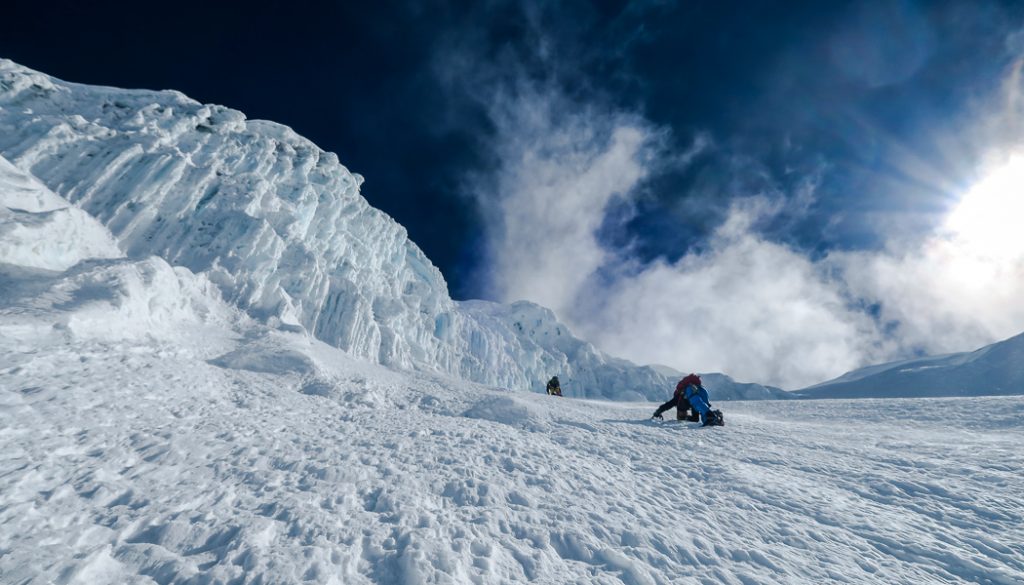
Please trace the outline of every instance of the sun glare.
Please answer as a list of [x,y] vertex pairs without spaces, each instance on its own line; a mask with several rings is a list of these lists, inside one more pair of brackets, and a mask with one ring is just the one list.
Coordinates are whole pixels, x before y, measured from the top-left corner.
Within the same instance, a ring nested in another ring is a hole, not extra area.
[[998,168],[970,189],[947,219],[946,227],[958,240],[975,254],[997,260],[1014,260],[1024,255],[1024,156],[1015,155],[1003,166]]

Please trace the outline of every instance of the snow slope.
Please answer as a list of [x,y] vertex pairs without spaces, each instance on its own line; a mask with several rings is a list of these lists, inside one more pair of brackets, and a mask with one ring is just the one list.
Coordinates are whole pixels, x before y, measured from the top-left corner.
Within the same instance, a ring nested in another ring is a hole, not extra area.
[[878,365],[850,372],[838,378],[796,392],[800,397],[817,398],[907,397],[942,396],[972,396],[1024,394],[1024,333],[1014,337],[971,352],[921,358]]
[[949,417],[961,405],[947,400],[889,400],[884,408],[864,401],[766,401],[725,405],[728,427],[703,429],[689,423],[656,425],[645,421],[654,405],[595,402],[495,390],[424,373],[408,374],[353,360],[334,348],[298,335],[253,328],[241,337],[194,345],[200,324],[178,326],[175,340],[87,337],[33,345],[0,335],[0,582],[21,584],[432,583],[908,583],[1020,583],[1024,578],[1024,485],[1021,481],[1024,397],[977,399],[991,418]]
[[129,259],[156,257],[210,279],[229,302],[269,325],[304,331],[359,358],[399,368],[445,372],[466,379],[509,388],[542,390],[551,374],[562,376],[567,394],[627,398],[662,396],[669,382],[653,370],[609,357],[574,337],[548,310],[524,303],[506,307],[454,302],[440,273],[394,220],[370,206],[358,191],[363,179],[340,164],[334,154],[325,152],[283,125],[245,118],[242,113],[220,106],[200,104],[177,92],[124,90],[67,83],[0,59],[0,154],[107,227]]
[[[599,402],[496,389],[426,372],[402,372],[363,361],[300,332],[271,328],[228,304],[205,276],[151,257],[83,260],[63,271],[7,263],[0,265],[0,559],[0,584],[274,584],[695,583],[1021,583],[1024,577],[1023,397],[979,398],[974,406],[990,414],[984,419],[955,415],[963,405],[952,400],[824,401],[767,401],[723,404],[729,426],[703,429],[691,423],[653,423],[646,420],[655,404]],[[98,233],[85,217],[82,229],[50,234],[62,249],[74,249]],[[24,258],[36,239],[24,238],[9,258]],[[504,318],[516,308],[479,306]]]

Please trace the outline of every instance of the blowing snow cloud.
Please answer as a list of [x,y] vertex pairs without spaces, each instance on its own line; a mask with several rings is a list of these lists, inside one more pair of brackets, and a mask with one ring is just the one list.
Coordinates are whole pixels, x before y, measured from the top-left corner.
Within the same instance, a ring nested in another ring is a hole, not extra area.
[[[641,255],[630,245],[611,245],[604,234],[628,223],[648,181],[666,170],[686,168],[696,157],[713,157],[737,173],[758,174],[756,159],[701,131],[693,134],[683,152],[672,152],[672,129],[657,125],[639,111],[615,107],[600,92],[567,91],[542,32],[532,31],[545,53],[533,55],[533,70],[550,65],[549,75],[527,74],[527,68],[504,65],[471,75],[474,94],[494,127],[487,144],[497,162],[491,173],[477,178],[469,185],[486,222],[485,294],[500,301],[527,299],[550,307],[584,338],[611,353],[640,363],[661,363],[689,371],[722,371],[746,381],[799,388],[868,364],[932,353],[969,350],[1020,332],[1024,328],[1024,253],[981,259],[941,224],[925,235],[909,236],[891,226],[898,226],[898,215],[878,223],[883,245],[864,250],[839,249],[812,251],[778,238],[778,231],[765,228],[775,222],[804,218],[819,194],[816,177],[808,176],[770,189],[747,189],[752,183],[724,175],[700,188],[712,191],[710,198],[726,202],[698,244],[653,258]],[[708,200],[710,193],[682,192],[673,194],[677,201]],[[990,114],[976,120],[978,128],[992,127]],[[991,143],[990,137],[975,137],[978,144]],[[964,264],[977,268],[964,278]],[[816,229],[829,230],[828,219]]]

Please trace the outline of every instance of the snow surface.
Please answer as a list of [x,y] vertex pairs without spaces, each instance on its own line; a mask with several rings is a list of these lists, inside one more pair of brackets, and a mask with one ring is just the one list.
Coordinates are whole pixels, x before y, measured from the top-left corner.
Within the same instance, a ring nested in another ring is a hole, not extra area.
[[425,372],[405,373],[366,362],[301,333],[269,328],[227,303],[205,277],[153,258],[86,260],[63,272],[3,264],[0,303],[0,582],[21,584],[496,583],[1020,583],[1024,578],[1023,397],[974,399],[968,416],[960,400],[770,401],[721,404],[728,426],[702,429],[694,423],[651,423],[652,403],[610,403],[501,390]]
[[909,397],[970,396],[1024,394],[1024,333],[1012,338],[986,346],[975,351],[907,360],[877,365],[849,372],[838,378],[795,392],[800,397],[812,398]]
[[950,400],[729,402],[726,427],[702,429],[691,423],[647,423],[653,405],[594,402],[491,389],[428,374],[407,374],[352,360],[338,350],[302,336],[253,328],[242,337],[213,339],[181,326],[176,340],[75,340],[30,346],[3,335],[0,353],[0,583],[401,583],[959,583],[1021,583],[1024,577],[1023,397],[977,399],[971,410],[992,413],[983,419],[964,415],[961,402]]

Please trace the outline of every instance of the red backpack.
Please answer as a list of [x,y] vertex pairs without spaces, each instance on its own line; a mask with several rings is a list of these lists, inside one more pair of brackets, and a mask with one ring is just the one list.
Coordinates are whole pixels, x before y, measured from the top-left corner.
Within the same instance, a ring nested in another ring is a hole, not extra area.
[[700,378],[698,375],[691,373],[682,379],[677,385],[675,392],[677,395],[683,393],[687,386],[691,385],[700,386],[702,385]]

